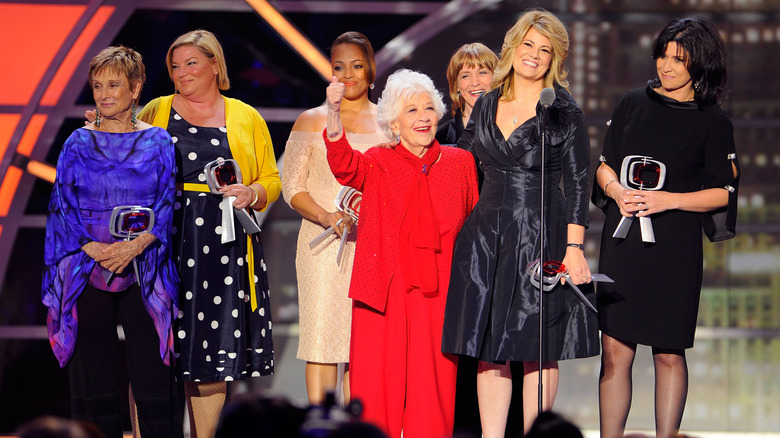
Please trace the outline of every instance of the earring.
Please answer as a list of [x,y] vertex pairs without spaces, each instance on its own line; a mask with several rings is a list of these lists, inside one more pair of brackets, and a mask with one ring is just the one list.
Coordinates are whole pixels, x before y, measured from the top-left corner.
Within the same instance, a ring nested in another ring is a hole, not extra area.
[[457,97],[460,98],[461,96],[461,94],[459,90],[457,92]]
[[136,113],[137,107],[135,99],[134,99],[132,103],[131,110],[131,125],[133,130],[137,129],[136,128],[137,122]]
[[393,131],[394,141],[396,144],[400,143],[400,132],[397,132]]
[[699,91],[701,87],[702,83],[702,81],[700,80],[694,83],[693,87],[695,91]]
[[100,109],[96,109],[96,116],[94,122],[95,127],[99,128],[102,120],[102,116],[99,110]]
[[373,90],[375,87],[375,86],[373,83],[369,85],[369,89]]

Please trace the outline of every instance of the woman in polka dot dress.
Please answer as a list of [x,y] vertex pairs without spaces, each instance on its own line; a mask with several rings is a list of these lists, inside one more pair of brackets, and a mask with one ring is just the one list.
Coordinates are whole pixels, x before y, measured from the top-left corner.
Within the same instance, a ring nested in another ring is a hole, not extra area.
[[[215,36],[208,31],[198,30],[182,35],[171,46],[167,55],[167,67],[178,94],[155,99],[146,106],[138,117],[168,130],[176,145],[179,188],[175,208],[174,233],[181,280],[180,312],[176,327],[176,356],[180,379],[184,380],[193,437],[212,437],[225,399],[227,381],[270,374],[274,371],[268,284],[259,234],[247,235],[238,221],[234,220],[235,240],[222,244],[222,236],[227,227],[222,224],[221,203],[224,197],[235,196],[234,207],[261,210],[279,197],[281,185],[267,126],[255,109],[237,100],[223,97],[220,92],[229,88],[223,52]],[[241,168],[242,183],[220,188],[223,197],[210,194],[203,169],[205,165],[218,158],[235,159]]]

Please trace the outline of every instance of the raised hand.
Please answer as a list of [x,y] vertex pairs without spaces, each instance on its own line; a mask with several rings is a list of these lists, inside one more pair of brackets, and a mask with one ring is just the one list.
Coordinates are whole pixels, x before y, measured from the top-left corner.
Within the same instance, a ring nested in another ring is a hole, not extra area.
[[345,84],[339,82],[337,78],[333,76],[326,90],[327,101],[328,109],[329,111],[338,112],[340,109],[340,105],[345,93]]
[[339,82],[337,78],[333,76],[326,90],[327,99],[326,103],[328,111],[327,118],[327,136],[334,141],[339,139],[342,134],[342,125],[340,117],[340,105],[345,93],[345,85]]

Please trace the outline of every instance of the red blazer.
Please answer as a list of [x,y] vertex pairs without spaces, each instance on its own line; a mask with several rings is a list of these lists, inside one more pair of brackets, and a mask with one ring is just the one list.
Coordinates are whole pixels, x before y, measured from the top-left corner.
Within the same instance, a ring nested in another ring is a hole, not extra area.
[[[331,142],[323,131],[330,168],[339,183],[363,191],[355,256],[350,286],[349,296],[381,312],[385,309],[391,279],[399,263],[399,236],[406,194],[414,171],[393,148],[373,147],[364,154],[352,149],[344,135],[336,142]],[[476,169],[473,157],[469,152],[454,147],[441,146],[441,159],[432,166],[428,175],[432,198],[437,198],[452,228],[452,244],[446,247],[452,248],[458,232],[478,200],[478,191]]]

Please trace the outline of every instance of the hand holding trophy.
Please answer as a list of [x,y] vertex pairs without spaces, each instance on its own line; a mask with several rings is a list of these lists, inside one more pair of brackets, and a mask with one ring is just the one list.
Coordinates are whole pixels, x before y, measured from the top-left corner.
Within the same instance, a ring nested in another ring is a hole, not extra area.
[[[637,190],[660,190],[665,182],[666,168],[662,162],[652,159],[652,157],[637,155],[625,156],[621,167],[620,180],[622,185],[630,189]],[[655,243],[654,233],[650,216],[639,217],[642,240],[649,243]],[[627,217],[623,216],[612,236],[616,238],[625,238],[633,222],[633,217]]]
[[[129,241],[135,238],[142,233],[152,231],[154,226],[154,213],[152,209],[140,206],[126,205],[115,207],[112,211],[109,221],[109,229],[112,236],[119,238],[124,238],[125,241]],[[138,284],[141,285],[141,280],[136,258],[132,259],[135,277]],[[110,284],[117,272],[112,272],[106,279],[106,284]],[[107,270],[103,275],[109,275]]]
[[[338,210],[343,212],[351,217],[355,226],[357,226],[358,222],[360,208],[360,204],[362,200],[362,193],[354,188],[346,187],[342,187],[334,200],[334,204]],[[310,248],[313,249],[331,235],[336,233],[334,227],[329,227],[327,230],[314,239],[309,244]],[[347,239],[346,233],[342,235],[337,257],[337,265],[340,265]]]
[[[233,159],[223,159],[221,157],[203,166],[207,184],[212,194],[223,196],[223,194],[218,190],[222,187],[242,183],[241,171],[237,162]],[[254,234],[261,230],[247,209],[237,209],[233,208],[233,204],[236,200],[236,196],[229,196],[224,198],[220,206],[222,213],[222,226],[221,243],[227,243],[235,240],[234,215],[236,215],[247,234]]]

